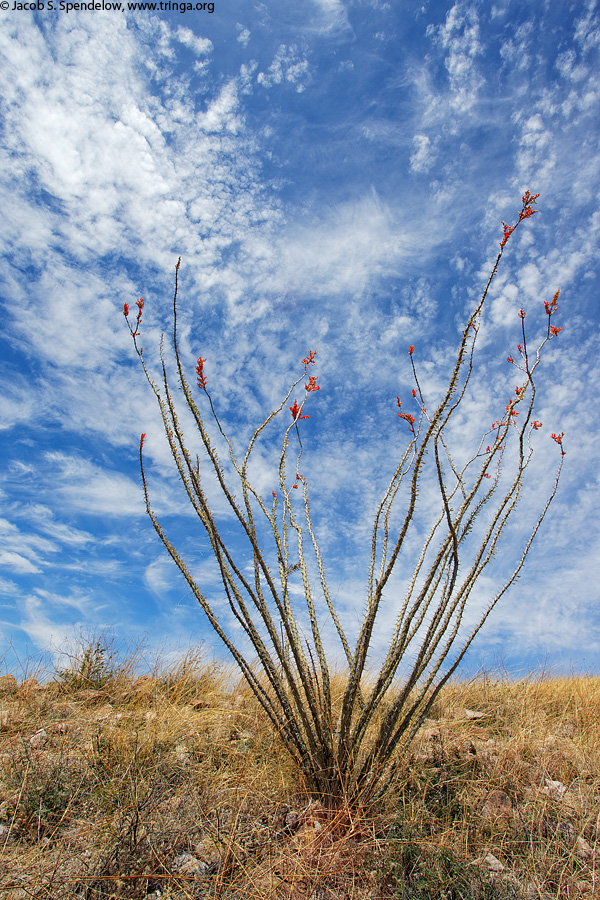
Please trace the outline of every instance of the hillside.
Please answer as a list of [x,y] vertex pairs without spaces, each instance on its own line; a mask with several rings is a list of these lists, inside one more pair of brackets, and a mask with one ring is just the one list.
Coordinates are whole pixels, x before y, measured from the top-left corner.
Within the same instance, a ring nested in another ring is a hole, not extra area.
[[231,671],[190,656],[173,669],[135,678],[128,665],[81,667],[58,673],[47,683],[5,675],[0,680],[0,899],[5,900],[32,898],[178,898],[278,898],[324,900],[467,900],[502,898],[592,898],[600,892],[600,678],[493,680],[485,677],[447,687],[398,770],[397,784],[378,809],[330,812],[306,796],[300,780],[252,695]]

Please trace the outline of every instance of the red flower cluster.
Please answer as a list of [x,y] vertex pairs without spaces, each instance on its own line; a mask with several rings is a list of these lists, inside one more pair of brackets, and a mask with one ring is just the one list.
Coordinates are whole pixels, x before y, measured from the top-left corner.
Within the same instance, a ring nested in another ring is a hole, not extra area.
[[556,292],[551,302],[545,301],[544,304],[545,311],[548,316],[552,315],[557,311],[558,305],[557,303],[560,292],[560,287]]
[[299,407],[295,398],[293,406],[289,408],[292,414],[294,421],[297,421],[301,419],[307,419],[310,417],[307,415],[301,415],[303,405],[302,403]]
[[[414,434],[414,427],[415,417],[408,413],[398,413],[398,415],[401,419],[406,420],[409,424],[410,429]],[[397,405],[400,409],[401,403],[399,396],[397,396]]]
[[501,249],[503,249],[508,241],[516,226],[509,226],[502,221],[504,231],[503,238],[500,244]]
[[412,356],[414,351],[414,345],[411,345],[409,348],[408,352],[410,356]]
[[197,382],[198,386],[206,392],[207,388],[207,380],[203,373],[203,365],[206,360],[198,356],[197,365],[195,369],[197,376]]
[[561,455],[564,456],[565,452],[562,444],[562,440],[564,436],[564,431],[563,433],[557,434],[551,434],[551,438],[558,444],[561,450]]
[[562,332],[563,328],[561,325],[560,327],[550,326],[550,333],[552,337],[554,337],[558,335],[561,330]]
[[306,368],[309,364],[311,364],[315,365],[315,358],[317,350],[313,351],[309,351],[309,353],[307,357],[302,360],[302,362]]
[[533,429],[537,431],[538,429],[542,427],[542,423],[540,421],[536,420],[535,419],[532,423],[532,425]]
[[318,376],[309,376],[308,384],[305,383],[304,387],[307,392],[311,392],[320,390],[320,387],[316,383]]
[[126,303],[124,303],[123,312],[124,316],[127,318],[129,314],[129,305]]
[[540,194],[531,195],[528,189],[523,196],[522,199],[523,208],[519,216],[519,221],[528,218],[538,211],[531,208],[531,204],[535,203]]
[[502,223],[504,230],[503,238],[500,244],[501,249],[503,249],[514,230],[521,221],[530,217],[538,211],[532,208],[532,206],[536,201],[540,194],[531,195],[528,189],[522,197],[522,209],[519,214],[517,225],[510,226],[503,222]]

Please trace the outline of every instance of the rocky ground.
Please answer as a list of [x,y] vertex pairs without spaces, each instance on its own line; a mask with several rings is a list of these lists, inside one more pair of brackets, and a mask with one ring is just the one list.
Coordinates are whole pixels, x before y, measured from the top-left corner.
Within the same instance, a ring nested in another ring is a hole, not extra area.
[[234,898],[310,900],[468,900],[600,897],[600,678],[528,679],[515,683],[485,679],[449,686],[424,724],[408,756],[399,765],[397,782],[380,808],[356,812],[340,806],[333,813],[306,796],[296,772],[249,692],[216,667],[196,663],[159,676],[127,677],[122,674],[93,683],[62,674],[47,683],[5,675],[0,678],[0,900],[34,898]]

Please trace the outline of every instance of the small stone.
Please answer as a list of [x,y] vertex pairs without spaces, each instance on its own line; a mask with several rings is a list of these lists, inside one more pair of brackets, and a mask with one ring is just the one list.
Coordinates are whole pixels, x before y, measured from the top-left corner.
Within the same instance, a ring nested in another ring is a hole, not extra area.
[[486,717],[486,714],[480,711],[476,711],[468,709],[464,709],[464,715],[466,719],[473,720],[480,719]]
[[542,790],[546,795],[555,800],[562,800],[567,790],[567,788],[562,782],[553,780],[545,777],[545,786]]
[[29,745],[35,749],[40,749],[44,747],[48,741],[48,737],[47,732],[43,729],[39,729],[29,740]]
[[498,873],[504,871],[504,864],[499,860],[489,851],[483,858],[483,863],[487,866],[490,871]]
[[471,756],[476,756],[477,754],[476,748],[474,744],[471,740],[467,739],[462,742],[460,749],[462,753]]
[[205,875],[208,868],[207,864],[196,857],[189,853],[182,853],[174,859],[171,866],[173,870],[182,874],[191,875]]
[[593,855],[593,849],[589,843],[583,837],[579,836],[576,841],[575,844],[576,851],[578,856],[583,859],[590,859]]
[[513,808],[511,799],[504,791],[498,790],[493,790],[488,793],[481,807],[480,814],[485,818],[490,820],[507,819],[511,817]]
[[188,759],[190,752],[189,748],[185,745],[179,744],[174,749],[176,759],[180,762],[184,762]]

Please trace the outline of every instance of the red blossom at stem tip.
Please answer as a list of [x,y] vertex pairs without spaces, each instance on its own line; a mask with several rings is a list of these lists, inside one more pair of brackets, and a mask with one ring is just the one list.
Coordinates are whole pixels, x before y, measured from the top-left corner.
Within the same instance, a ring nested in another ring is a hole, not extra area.
[[292,414],[294,421],[297,421],[301,419],[307,419],[310,417],[307,415],[302,415],[300,414],[302,410],[303,405],[302,403],[299,407],[295,398],[293,406],[289,408]]
[[413,388],[412,391],[412,397],[415,398],[416,398],[417,394],[416,389]]
[[503,238],[500,244],[501,249],[504,248],[516,226],[509,226],[502,221],[504,231]]
[[414,351],[414,345],[411,345],[409,348],[408,352],[410,356],[412,356]]
[[540,421],[536,420],[535,419],[532,423],[532,428],[537,431],[538,429],[542,427],[542,423]]
[[272,491],[272,495],[274,499],[277,499],[277,495],[275,491]]
[[[539,193],[532,196],[528,189],[522,197],[522,210],[520,211],[517,224],[535,214],[538,211],[531,207],[536,201],[539,196]],[[502,242],[501,240],[500,245],[501,251],[505,247],[507,242],[517,225],[510,226],[503,222],[502,223],[504,231]]]
[[141,435],[140,442],[140,452],[141,452],[145,438],[146,438],[146,433],[142,433]]
[[307,357],[302,360],[302,362],[306,368],[309,364],[311,364],[315,365],[315,357],[317,352],[316,348],[315,351],[309,351],[309,353]]
[[304,387],[307,392],[311,392],[320,390],[320,387],[316,383],[318,376],[309,376],[308,384],[305,383]]
[[123,309],[123,313],[125,317],[128,317],[129,313],[129,305],[126,303],[124,303]]
[[561,455],[564,456],[565,452],[562,444],[562,440],[564,436],[564,432],[559,434],[551,433],[551,437],[559,446],[561,450]]
[[207,380],[203,373],[203,365],[206,360],[198,356],[197,365],[195,369],[197,376],[197,382],[198,386],[206,392],[207,390]]
[[519,311],[519,317],[522,319],[524,319],[526,314],[523,308],[522,307]]
[[[414,434],[414,427],[415,417],[408,413],[398,413],[399,418],[406,420],[409,424],[411,430]],[[397,404],[398,408],[401,408],[401,400],[397,394]]]
[[510,363],[514,364],[515,361],[514,358],[510,357],[507,357],[507,361]]
[[560,327],[550,326],[550,333],[552,337],[554,337],[558,335],[561,330],[562,332],[563,328],[561,325]]
[[560,292],[560,287],[554,295],[553,300],[549,302],[545,300],[544,305],[545,311],[548,316],[552,316],[556,312],[558,308],[558,303],[557,303]]

